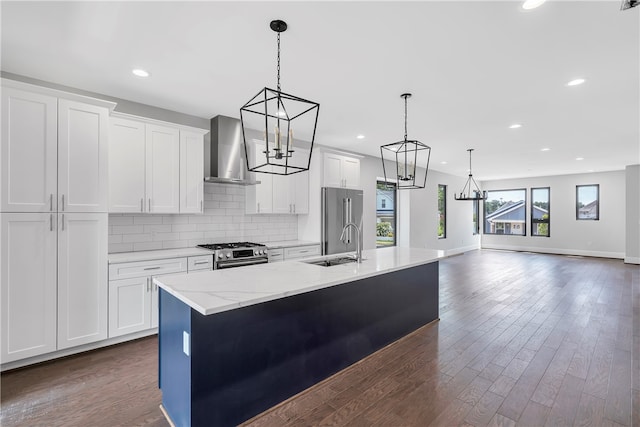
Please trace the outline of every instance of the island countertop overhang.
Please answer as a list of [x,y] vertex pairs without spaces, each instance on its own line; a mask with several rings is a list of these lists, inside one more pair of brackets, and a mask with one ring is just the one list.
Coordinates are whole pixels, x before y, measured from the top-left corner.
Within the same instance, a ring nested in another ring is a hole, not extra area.
[[[289,261],[257,265],[238,268],[154,277],[154,283],[204,316],[218,313],[346,283],[438,261],[445,258],[444,251],[419,248],[408,248],[390,247],[363,251],[364,260],[361,264],[351,263],[328,267],[309,264],[304,261]],[[335,257],[335,255],[313,258],[318,260]]]

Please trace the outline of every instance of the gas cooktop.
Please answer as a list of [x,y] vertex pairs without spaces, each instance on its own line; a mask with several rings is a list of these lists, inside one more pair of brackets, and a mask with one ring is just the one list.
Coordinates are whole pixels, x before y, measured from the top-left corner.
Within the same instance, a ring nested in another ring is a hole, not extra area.
[[256,243],[248,242],[235,242],[233,243],[220,243],[197,245],[199,247],[211,250],[217,250],[232,249],[264,247],[266,245]]

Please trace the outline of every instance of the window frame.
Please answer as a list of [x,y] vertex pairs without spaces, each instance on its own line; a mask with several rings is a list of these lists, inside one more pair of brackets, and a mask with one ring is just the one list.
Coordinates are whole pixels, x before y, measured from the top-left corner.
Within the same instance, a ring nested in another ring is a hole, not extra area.
[[[527,188],[502,189],[487,190],[487,195],[492,192],[509,192],[522,191],[524,198],[524,213],[523,234],[506,234],[492,233],[487,231],[486,222],[487,224],[486,199],[483,203],[483,234],[488,235],[512,236],[517,237],[527,237],[527,215],[526,210],[528,201],[527,198]],[[489,200],[489,197],[486,198]]]
[[[599,184],[584,184],[582,185],[576,185],[576,197],[575,201],[576,211],[576,220],[581,221],[598,221],[600,218],[600,197]],[[579,189],[585,187],[596,187],[596,214],[595,218],[580,218],[579,211],[580,210],[579,205]]]
[[[442,214],[443,220],[442,228],[443,232],[442,236],[437,234],[438,239],[446,239],[447,235],[447,185],[443,184],[438,184],[437,192],[438,198],[438,205],[439,203],[439,197],[440,189],[442,188],[444,193],[443,200],[443,210]],[[438,229],[440,225],[440,218],[438,218]],[[440,206],[436,206],[438,207],[438,211],[440,214]]]
[[[550,205],[550,201],[551,197],[550,192],[550,187],[532,187],[530,190],[531,201],[530,205],[531,223],[531,237],[550,237],[550,212],[551,212]],[[541,220],[534,219],[534,190],[547,190],[547,208],[549,215],[548,219],[539,219]],[[534,231],[536,224],[542,224],[547,224],[547,235],[535,234]]]
[[[394,192],[393,203],[393,244],[389,245],[379,246],[377,243],[377,231],[376,234],[376,248],[390,247],[393,246],[393,247],[397,246],[397,241],[398,209],[398,187],[397,182],[393,181],[385,181],[380,179],[376,179],[376,189],[378,184],[384,185],[388,188],[393,187]],[[376,212],[376,225],[378,217]]]
[[472,218],[475,213],[475,215],[476,219],[474,223],[472,219],[473,227],[473,231],[472,235],[479,235],[480,233],[480,201],[478,200],[473,200],[472,203]]

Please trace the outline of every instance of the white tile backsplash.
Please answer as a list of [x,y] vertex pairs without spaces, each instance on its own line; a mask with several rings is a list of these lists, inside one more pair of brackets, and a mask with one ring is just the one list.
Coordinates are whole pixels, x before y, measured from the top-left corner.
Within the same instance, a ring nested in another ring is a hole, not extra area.
[[109,253],[161,249],[169,249],[192,247],[198,244],[240,241],[254,241],[261,242],[295,240],[298,238],[298,220],[296,215],[274,214],[245,215],[245,187],[225,184],[206,183],[204,187],[204,214],[165,215],[157,214],[109,214]]

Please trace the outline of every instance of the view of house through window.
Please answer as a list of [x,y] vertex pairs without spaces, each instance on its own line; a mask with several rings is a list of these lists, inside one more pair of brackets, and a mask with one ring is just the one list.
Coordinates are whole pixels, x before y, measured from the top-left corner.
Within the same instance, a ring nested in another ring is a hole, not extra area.
[[480,202],[477,200],[473,200],[472,204],[473,214],[472,212],[473,218],[473,235],[476,235],[480,233],[479,228],[479,208]]
[[438,238],[446,238],[446,185],[439,184],[438,187]]
[[580,185],[576,186],[576,220],[599,220],[599,187],[598,183],[593,185]]
[[382,181],[377,181],[376,194],[376,246],[381,247],[392,246],[396,245],[396,226],[397,222],[396,201],[396,196],[397,192],[395,183],[386,183]]
[[550,237],[550,188],[546,187],[547,188],[531,188],[531,212],[532,230],[531,232],[532,236],[539,236]]
[[488,197],[484,202],[484,234],[490,234],[521,235],[526,235],[526,189],[518,189],[516,190],[496,190],[487,192]]

